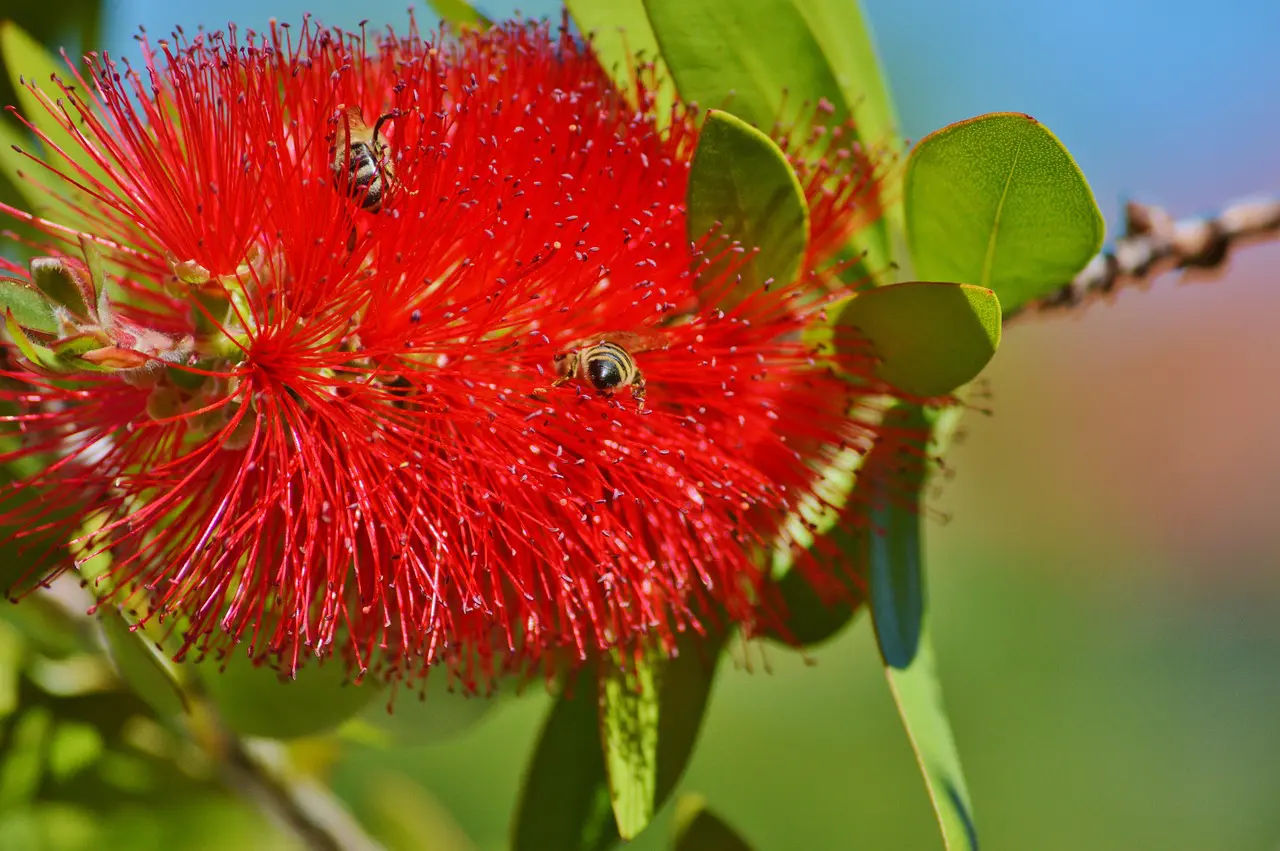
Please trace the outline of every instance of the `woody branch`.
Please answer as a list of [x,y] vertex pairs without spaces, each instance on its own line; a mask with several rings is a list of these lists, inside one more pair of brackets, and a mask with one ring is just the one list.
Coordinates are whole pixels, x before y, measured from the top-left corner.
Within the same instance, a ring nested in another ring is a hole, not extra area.
[[1241,245],[1280,237],[1280,199],[1240,201],[1229,205],[1215,216],[1175,221],[1160,207],[1131,202],[1126,205],[1126,231],[1113,247],[1098,254],[1074,279],[1051,294],[1006,317],[1030,313],[1074,308],[1090,300],[1109,294],[1124,285],[1146,283],[1166,271],[1185,268],[1216,269],[1225,265],[1233,249]]

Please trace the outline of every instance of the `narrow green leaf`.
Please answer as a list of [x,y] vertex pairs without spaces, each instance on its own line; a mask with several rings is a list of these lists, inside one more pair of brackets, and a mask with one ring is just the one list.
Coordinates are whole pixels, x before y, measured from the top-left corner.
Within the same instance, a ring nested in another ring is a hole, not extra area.
[[59,326],[54,310],[54,305],[39,289],[24,281],[12,278],[0,278],[0,309],[5,309],[11,312],[17,324],[22,328],[49,335],[55,335],[58,331]]
[[93,365],[77,360],[85,353],[103,348],[110,345],[109,341],[104,341],[101,335],[97,333],[81,333],[55,341],[51,349],[56,357],[63,363],[76,363],[90,369]]
[[[613,810],[617,803],[610,790],[630,781],[625,777],[611,777],[606,771],[606,707],[601,699],[606,688],[591,666],[576,678],[571,691],[559,699],[549,715],[525,779],[514,831],[514,851],[532,851],[553,848],[568,851],[604,851],[620,842],[619,821]],[[681,636],[676,657],[650,666],[658,697],[655,762],[642,763],[645,787],[653,789],[651,805],[640,801],[638,811],[657,812],[668,799],[686,770],[699,734],[726,636],[719,633],[705,637]],[[620,718],[613,721],[615,741],[627,742],[625,722]],[[613,754],[609,760],[625,772],[627,764],[624,754]]]
[[5,326],[9,337],[24,358],[32,364],[41,367],[54,371],[64,371],[64,367],[54,352],[49,348],[32,341],[21,327],[14,316],[12,310],[5,309]]
[[856,122],[857,138],[873,149],[882,146],[895,149],[898,139],[897,118],[869,25],[860,3],[855,0],[792,0],[819,45],[838,87]]
[[109,608],[103,611],[100,620],[110,655],[123,680],[162,718],[175,717],[185,713],[187,706],[185,694],[167,666],[157,655],[142,632],[131,628],[124,616],[115,609]]
[[513,825],[512,851],[605,851],[615,846],[620,839],[611,806],[609,790],[605,774],[603,749],[598,727],[598,683],[595,668],[587,665],[554,704],[541,731],[530,765],[524,777],[520,801]]
[[658,86],[655,95],[654,110],[660,124],[664,123],[676,99],[675,87],[669,70],[663,60],[642,0],[567,0],[566,5],[579,30],[591,37],[592,44],[601,65],[618,87],[629,95],[633,104],[638,105],[633,74],[635,62],[654,63]]
[[203,663],[196,668],[207,692],[227,725],[241,734],[283,739],[312,735],[335,728],[356,715],[383,691],[380,685],[369,682],[357,685],[348,681],[345,666],[331,660],[318,666],[315,659],[298,671],[295,679],[282,679],[278,673],[266,664],[255,666],[246,656],[236,653],[227,659],[225,670],[221,671],[213,663]]
[[823,97],[832,104],[837,122],[849,114],[841,88],[805,18],[791,0],[741,0],[732,4],[717,0],[644,0],[645,9],[662,54],[671,71],[682,99],[709,108],[723,108],[759,128],[770,130],[778,120],[805,125],[801,112],[803,101],[810,101],[810,109]]
[[676,836],[675,851],[751,851],[751,846],[743,839],[725,822],[708,808],[704,799],[694,795],[685,795],[677,802],[675,820]]
[[[44,102],[23,83],[23,79],[33,82],[56,104],[60,100],[74,121],[80,118],[52,77],[67,77],[70,70],[64,62],[51,56],[42,45],[12,21],[0,21],[0,52],[4,58],[5,71],[15,90],[22,115],[43,133],[62,153],[51,149],[44,152],[43,160],[82,183],[86,179],[71,165],[71,161],[85,169],[92,178],[109,186],[113,185],[103,169],[92,160],[70,130],[48,110]],[[5,138],[5,147],[0,150],[0,165],[19,190],[40,213],[76,229],[85,229],[86,218],[76,213],[76,204],[50,203],[58,195],[74,198],[82,193],[12,149],[12,143],[27,150],[31,145]],[[24,172],[28,179],[17,178],[18,171]]]
[[[858,141],[870,152],[882,151],[885,158],[900,153],[901,147],[897,117],[866,16],[858,0],[793,0],[820,46],[855,120],[853,141]],[[880,193],[885,215],[852,238],[851,247],[857,253],[866,252],[861,269],[877,275],[889,272],[891,262],[903,267],[909,266],[905,253],[905,227],[901,194],[895,186]],[[886,179],[898,179],[900,170],[886,170]]]
[[886,673],[901,718],[908,734],[938,819],[947,851],[977,851],[979,844],[971,801],[961,766],[960,757],[943,703],[928,628],[920,633],[916,656],[908,668],[886,667]]
[[[890,686],[928,788],[948,851],[976,851],[978,845],[971,805],[957,750],[943,704],[929,637],[921,538],[920,493],[928,472],[921,452],[904,451],[900,477],[896,481],[880,479],[871,506],[871,530],[866,537],[872,619]],[[900,405],[888,412],[890,426],[915,429],[928,428],[934,422],[919,406]]]
[[[797,177],[779,148],[763,133],[730,114],[713,110],[708,114],[693,157],[687,194],[687,227],[690,240],[695,242],[714,230],[716,237],[708,243],[708,251],[713,254],[728,241],[738,242],[749,251],[756,247],[760,251],[740,266],[741,282],[732,294],[715,293],[715,304],[722,307],[730,306],[749,293],[769,284],[786,285],[795,279],[806,250],[809,231],[808,209]],[[737,262],[736,252],[717,260],[699,279],[705,282],[721,281],[727,265]]]
[[492,26],[493,21],[481,13],[465,0],[427,0],[434,12],[443,20],[449,23],[462,28],[468,27],[486,30]]
[[85,234],[80,234],[79,241],[89,276],[89,284],[84,294],[87,298],[90,291],[96,295],[96,304],[89,305],[89,316],[104,327],[109,327],[111,311],[105,274],[102,248]]
[[1001,303],[992,290],[972,285],[925,282],[909,282],[871,289],[851,298],[837,322],[860,332],[850,343],[859,344],[859,338],[870,343],[879,361],[878,374],[881,379],[910,394],[925,397],[943,395],[973,380],[993,357],[1001,338]]
[[1069,282],[1100,249],[1104,234],[1104,223],[1088,184],[1067,150],[1049,130],[1028,115],[998,112],[950,125],[922,139],[909,157],[904,186],[907,233],[916,275],[924,278],[975,284],[995,289],[1006,313]]
[[655,668],[642,658],[624,668],[612,663],[604,665],[600,686],[600,724],[607,776],[610,788],[612,805],[620,836],[625,840],[635,839],[653,818],[657,788],[657,755],[659,732],[659,699]]

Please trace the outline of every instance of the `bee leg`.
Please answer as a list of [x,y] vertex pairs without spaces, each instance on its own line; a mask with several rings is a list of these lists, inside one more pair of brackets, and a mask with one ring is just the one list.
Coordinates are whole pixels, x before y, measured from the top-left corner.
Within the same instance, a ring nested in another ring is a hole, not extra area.
[[632,385],[632,396],[637,402],[637,406],[638,410],[643,410],[645,403],[646,385],[643,376],[637,375],[635,380]]
[[553,388],[562,386],[571,380],[572,376],[568,375],[557,377],[551,384]]
[[347,241],[347,249],[348,253],[353,253],[356,247],[357,237],[357,227],[353,224],[350,230]]

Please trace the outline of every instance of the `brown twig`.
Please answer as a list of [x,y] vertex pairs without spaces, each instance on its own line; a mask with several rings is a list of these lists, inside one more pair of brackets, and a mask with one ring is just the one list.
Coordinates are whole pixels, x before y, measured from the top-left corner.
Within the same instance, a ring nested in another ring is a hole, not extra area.
[[1185,268],[1214,269],[1224,266],[1233,248],[1239,245],[1280,236],[1280,198],[1235,202],[1213,217],[1175,221],[1161,208],[1130,201],[1126,206],[1126,233],[1111,249],[1102,251],[1071,281],[1047,297],[1031,303],[1006,317],[1033,312],[1074,308],[1086,302],[1111,293],[1124,284],[1141,284],[1166,271]]

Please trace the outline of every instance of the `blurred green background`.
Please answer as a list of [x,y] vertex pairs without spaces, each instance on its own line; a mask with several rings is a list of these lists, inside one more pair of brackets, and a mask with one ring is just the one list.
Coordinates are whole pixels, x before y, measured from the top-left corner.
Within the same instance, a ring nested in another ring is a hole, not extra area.
[[[949,460],[957,475],[933,499],[951,521],[930,523],[928,540],[939,665],[983,840],[992,851],[1274,851],[1280,847],[1280,546],[1272,532],[1280,463],[1273,436],[1280,433],[1278,246],[1248,248],[1219,279],[1180,285],[1173,277],[1070,316],[1026,319],[1011,327],[987,377],[993,417],[972,416]],[[1280,8],[1259,2],[1087,2],[1058,6],[989,0],[962,3],[868,1],[906,132],[912,137],[973,114],[1004,109],[1029,112],[1046,123],[1076,155],[1113,227],[1122,197],[1167,204],[1176,216],[1206,211],[1242,194],[1280,192],[1280,55],[1274,51]],[[763,644],[737,648],[717,684],[703,737],[683,786],[702,793],[760,849],[940,849],[928,802],[886,688],[867,623],[862,619],[835,642],[803,658]],[[473,727],[436,743],[389,747],[358,742],[301,744],[298,755],[324,767],[338,793],[390,846],[462,849],[503,849],[524,765],[549,699],[541,694],[501,704]],[[65,847],[228,849],[272,846],[257,817],[189,777],[186,785],[147,782],[98,809],[113,826],[110,842],[74,832],[75,813],[63,819]],[[208,4],[118,0],[101,9],[101,33],[114,54],[136,55],[129,36],[140,23],[159,35],[175,24],[264,26],[268,16],[295,21],[307,10],[336,25],[404,23],[404,0],[278,0]],[[47,20],[54,1],[34,9],[3,0],[0,15]],[[633,848],[665,848],[665,823],[658,823]],[[46,32],[72,45],[81,37],[67,3],[67,27]],[[35,834],[6,833],[0,817],[0,847],[20,847]],[[0,804],[13,773],[0,766]],[[512,9],[492,2],[481,8],[499,18]],[[553,7],[541,2],[522,9],[540,15]]]

